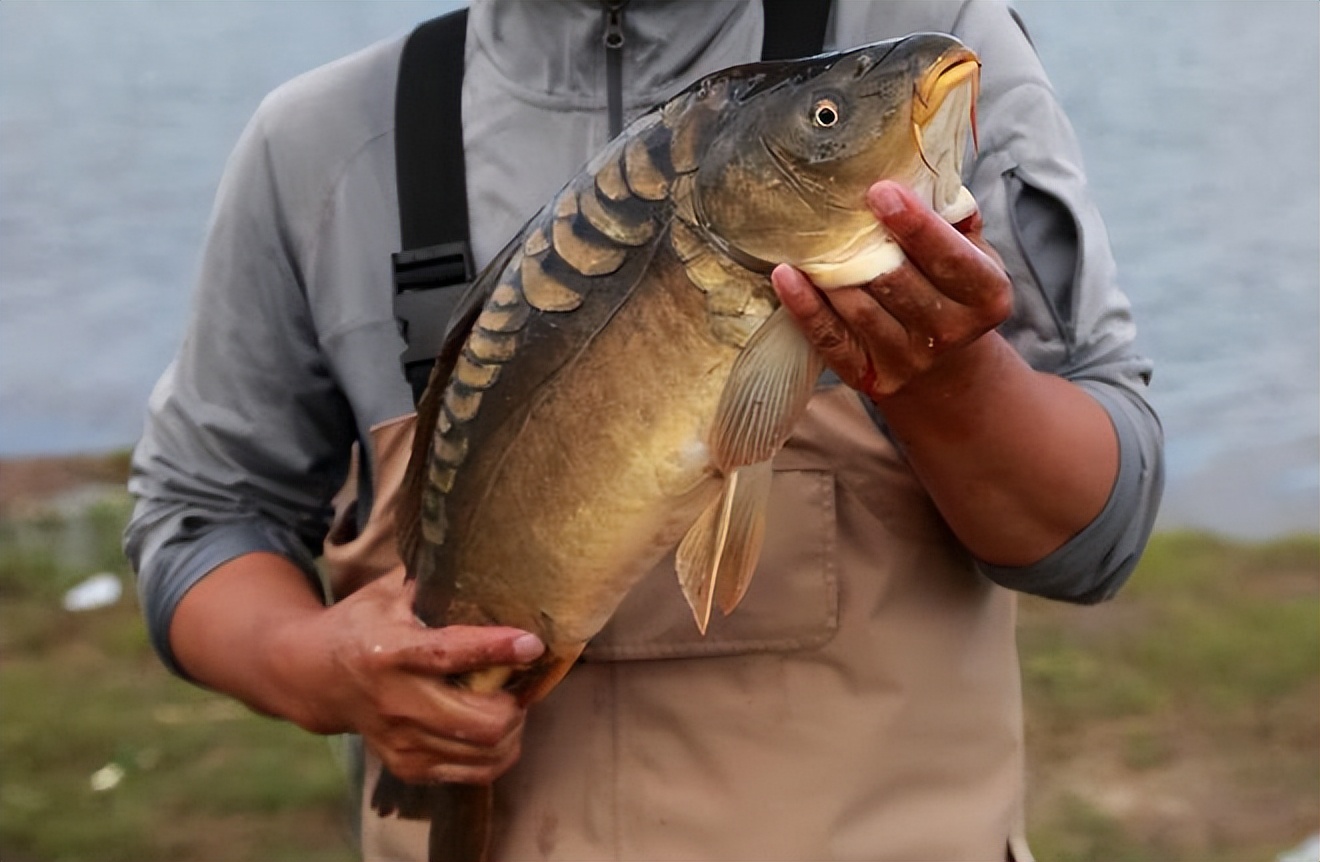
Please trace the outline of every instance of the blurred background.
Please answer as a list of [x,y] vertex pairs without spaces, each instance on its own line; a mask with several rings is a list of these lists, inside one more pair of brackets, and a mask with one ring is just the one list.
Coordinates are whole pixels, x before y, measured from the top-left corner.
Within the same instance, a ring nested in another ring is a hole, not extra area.
[[[1320,5],[1307,2],[1017,2],[1075,127],[1155,375],[1151,395],[1167,431],[1168,487],[1155,544],[1127,592],[1105,608],[1077,609],[1024,602],[1022,644],[1032,751],[1031,834],[1042,859],[1275,859],[1294,851],[1314,861],[1320,850],[1301,844],[1320,828],[1320,186]],[[127,506],[119,487],[150,389],[177,347],[189,307],[192,277],[216,184],[231,146],[262,96],[286,79],[461,4],[449,2],[7,2],[0,3],[0,764],[0,859],[352,859],[346,797],[334,747],[166,677],[149,653],[130,594],[113,602],[113,585],[130,583],[116,544]],[[81,599],[68,592],[99,572],[114,575]]]

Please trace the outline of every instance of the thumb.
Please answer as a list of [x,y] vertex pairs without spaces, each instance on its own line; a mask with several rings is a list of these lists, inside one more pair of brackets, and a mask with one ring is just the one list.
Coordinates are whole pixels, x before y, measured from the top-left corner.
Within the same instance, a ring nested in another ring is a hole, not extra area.
[[515,628],[499,626],[460,626],[456,625],[433,629],[424,629],[415,642],[400,651],[400,663],[412,671],[432,675],[454,675],[495,666],[527,664],[542,655],[545,649],[541,640],[532,634]]

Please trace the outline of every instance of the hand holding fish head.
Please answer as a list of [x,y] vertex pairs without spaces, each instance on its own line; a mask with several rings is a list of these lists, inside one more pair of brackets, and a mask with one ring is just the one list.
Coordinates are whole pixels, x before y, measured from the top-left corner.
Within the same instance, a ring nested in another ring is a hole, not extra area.
[[900,184],[887,181],[874,184],[866,195],[871,211],[902,249],[904,260],[898,267],[858,286],[823,290],[792,266],[779,266],[772,277],[777,293],[827,364],[848,384],[879,402],[935,370],[956,363],[965,349],[1006,320],[1012,308],[1012,285],[995,250],[983,239],[981,217],[976,211],[953,226]]

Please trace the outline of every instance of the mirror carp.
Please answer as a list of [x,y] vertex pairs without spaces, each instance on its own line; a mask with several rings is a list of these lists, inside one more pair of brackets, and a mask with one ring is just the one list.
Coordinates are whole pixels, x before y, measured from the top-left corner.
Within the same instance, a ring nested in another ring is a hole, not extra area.
[[[802,415],[823,365],[776,298],[769,273],[781,261],[801,269],[822,289],[863,283],[902,264],[903,254],[864,203],[868,186],[885,177],[905,183],[951,223],[971,215],[976,205],[960,179],[980,79],[977,56],[951,36],[926,33],[801,60],[739,66],[708,76],[633,122],[536,214],[476,280],[455,317],[419,408],[415,442],[399,510],[400,553],[416,586],[414,613],[428,626],[501,624],[533,631],[548,648],[529,666],[492,668],[453,681],[476,691],[508,690],[527,704],[550,692],[631,589],[676,546],[677,581],[703,633],[715,606],[730,614],[748,589],[760,549],[771,482],[771,460]],[[484,859],[490,840],[491,788],[471,785],[408,786],[384,772],[371,801],[377,813],[431,820],[432,859]]]

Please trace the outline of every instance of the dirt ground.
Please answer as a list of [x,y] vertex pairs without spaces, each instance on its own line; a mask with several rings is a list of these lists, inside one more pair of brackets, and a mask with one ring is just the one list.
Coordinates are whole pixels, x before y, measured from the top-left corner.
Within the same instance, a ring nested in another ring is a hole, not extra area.
[[95,489],[101,486],[123,486],[128,476],[128,453],[119,452],[108,454],[4,459],[0,459],[0,517],[19,514],[48,505],[65,495]]

